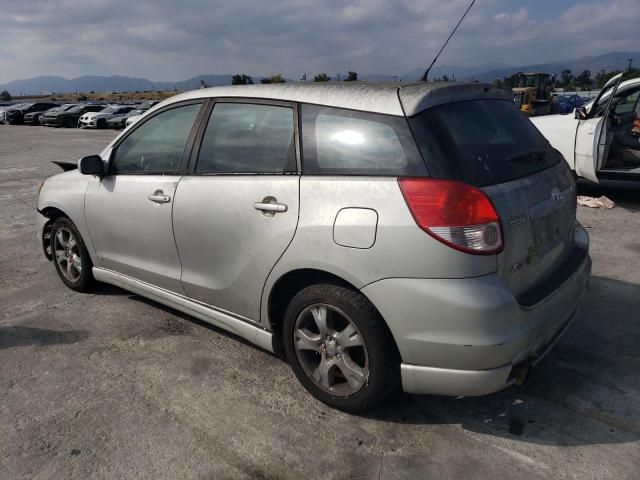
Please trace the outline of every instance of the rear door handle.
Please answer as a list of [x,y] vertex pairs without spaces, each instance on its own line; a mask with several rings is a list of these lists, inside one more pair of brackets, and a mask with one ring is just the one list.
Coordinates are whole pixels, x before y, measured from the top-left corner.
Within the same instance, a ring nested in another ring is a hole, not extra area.
[[165,195],[162,190],[156,190],[155,192],[147,197],[151,202],[158,203],[166,203],[170,202],[171,198],[169,195]]
[[274,202],[267,202],[263,201],[254,203],[254,209],[269,213],[279,213],[286,212],[288,208],[287,205]]

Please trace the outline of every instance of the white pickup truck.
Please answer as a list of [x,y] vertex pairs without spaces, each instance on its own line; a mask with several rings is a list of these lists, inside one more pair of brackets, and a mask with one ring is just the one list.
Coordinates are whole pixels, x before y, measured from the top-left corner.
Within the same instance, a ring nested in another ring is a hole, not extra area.
[[621,82],[622,74],[618,74],[609,80],[598,96],[591,102],[574,110],[573,115],[553,115],[530,118],[534,124],[547,139],[555,149],[561,152],[577,176],[597,182],[601,179],[640,180],[640,77]]

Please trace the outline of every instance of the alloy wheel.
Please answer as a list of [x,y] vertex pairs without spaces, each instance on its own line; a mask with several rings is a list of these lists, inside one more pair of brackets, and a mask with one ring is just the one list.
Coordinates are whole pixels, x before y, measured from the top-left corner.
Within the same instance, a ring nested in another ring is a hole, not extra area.
[[77,282],[81,276],[82,270],[82,262],[79,247],[77,240],[71,231],[66,228],[62,227],[57,229],[54,239],[54,256],[60,272],[65,278],[71,282]]
[[347,397],[356,393],[366,384],[369,374],[369,365],[367,349],[361,334],[354,323],[345,313],[328,304],[313,304],[305,308],[296,318],[293,338],[296,355],[306,375],[324,391],[334,396]]

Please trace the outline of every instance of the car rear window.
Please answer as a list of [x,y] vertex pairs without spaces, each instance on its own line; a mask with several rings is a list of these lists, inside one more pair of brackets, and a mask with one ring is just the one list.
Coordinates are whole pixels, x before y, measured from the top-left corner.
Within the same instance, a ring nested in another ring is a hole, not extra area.
[[413,139],[405,118],[330,107],[326,107],[304,104],[302,110],[303,168],[304,174],[329,175],[362,175],[371,176],[426,175],[426,168]]
[[431,176],[457,180],[477,186],[483,186],[501,183],[527,176],[556,164],[559,158],[541,134],[509,100],[471,100],[444,104],[424,111],[408,120],[410,124]]

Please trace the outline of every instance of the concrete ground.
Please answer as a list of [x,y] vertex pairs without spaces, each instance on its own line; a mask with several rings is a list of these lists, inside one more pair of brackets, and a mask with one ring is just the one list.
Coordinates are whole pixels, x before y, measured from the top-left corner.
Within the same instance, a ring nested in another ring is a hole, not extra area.
[[353,416],[329,409],[305,393],[284,361],[194,319],[119,289],[101,286],[92,294],[77,294],[64,287],[36,241],[36,199],[39,182],[60,170],[50,160],[71,160],[100,151],[115,132],[0,126],[0,473],[0,479],[98,478],[307,479],[383,478],[494,479],[512,478],[639,479],[640,475],[640,187],[618,185],[603,187],[580,186],[584,193],[607,195],[619,204],[611,211],[580,208],[578,215],[592,236],[593,280],[578,318],[556,347],[539,365],[525,386],[482,398],[462,399],[397,395],[366,416]]

